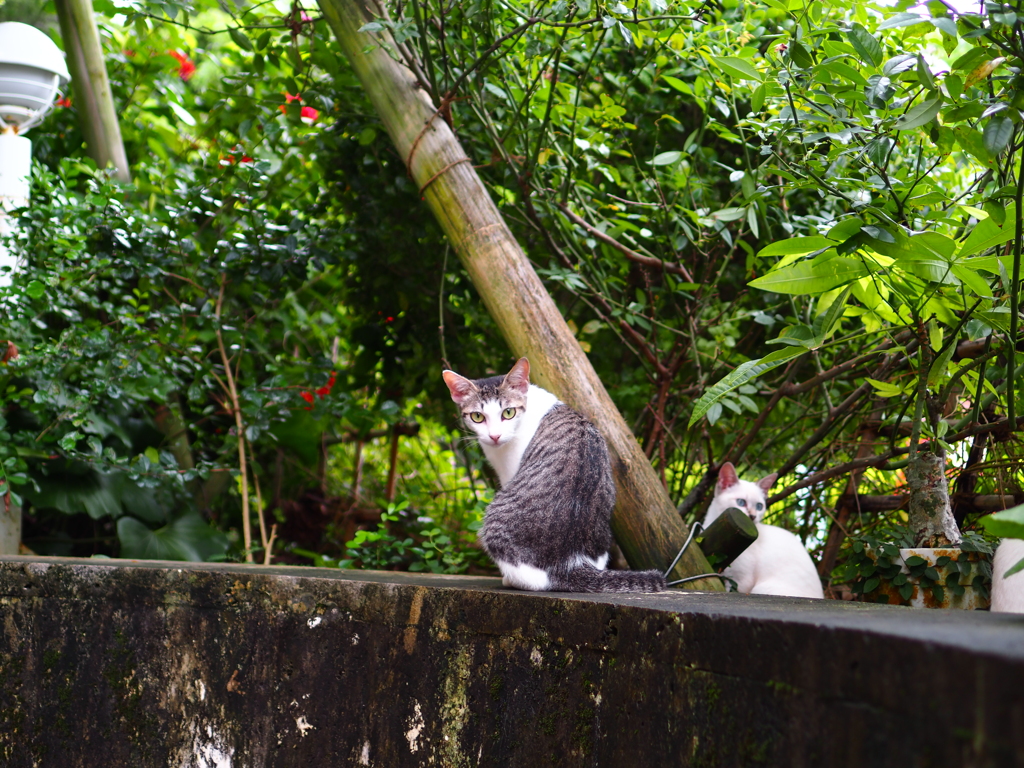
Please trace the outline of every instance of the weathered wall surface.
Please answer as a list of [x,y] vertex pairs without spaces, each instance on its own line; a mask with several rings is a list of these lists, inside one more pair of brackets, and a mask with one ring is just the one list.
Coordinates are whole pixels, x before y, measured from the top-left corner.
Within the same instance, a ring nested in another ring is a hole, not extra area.
[[6,558],[0,560],[0,765],[22,768],[121,767],[404,766],[804,766],[1024,766],[1024,618],[718,594],[576,597],[515,593],[491,579],[333,572],[310,569]]

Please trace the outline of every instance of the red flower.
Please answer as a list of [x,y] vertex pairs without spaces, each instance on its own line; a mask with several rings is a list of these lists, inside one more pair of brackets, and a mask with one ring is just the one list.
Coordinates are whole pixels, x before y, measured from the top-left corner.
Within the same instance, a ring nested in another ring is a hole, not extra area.
[[196,70],[196,65],[184,54],[173,50],[167,52],[179,62],[178,73],[180,78],[184,81],[188,81],[194,74]]
[[72,102],[70,98],[65,96],[63,96],[56,100],[55,105],[59,107],[72,107]]
[[333,371],[326,385],[317,389],[316,394],[322,399],[330,393],[336,381],[336,374]]
[[[318,119],[320,113],[314,107],[305,106],[300,109],[300,118],[305,124],[310,125]],[[285,92],[286,103],[279,106],[279,110],[283,113],[287,113],[287,104],[296,101],[301,102],[301,95],[295,95]]]
[[254,162],[254,158],[245,155],[244,154],[239,162],[244,164],[247,163],[252,163]]
[[314,397],[312,393],[308,391],[304,391],[299,394],[305,401],[311,405],[315,403]]

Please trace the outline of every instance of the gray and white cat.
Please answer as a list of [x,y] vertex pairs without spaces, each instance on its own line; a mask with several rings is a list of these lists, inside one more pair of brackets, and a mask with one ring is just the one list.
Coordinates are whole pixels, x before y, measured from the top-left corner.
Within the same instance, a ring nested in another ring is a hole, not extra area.
[[596,592],[655,592],[665,589],[665,577],[658,571],[605,571],[612,542],[610,522],[616,491],[605,439],[589,421],[542,388],[529,384],[529,361],[522,357],[505,376],[471,380],[446,369],[442,374],[455,403],[459,406],[465,426],[474,434],[502,484],[488,508],[478,538],[501,572],[506,586],[535,591]]
[[722,573],[736,581],[740,593],[823,598],[824,593],[814,564],[799,538],[783,528],[762,523],[767,507],[766,494],[776,479],[776,474],[768,475],[755,483],[739,479],[733,465],[728,462],[721,467],[716,485],[715,495],[703,521],[705,529],[729,507],[737,507],[755,522],[759,537]]
[[992,563],[993,579],[991,594],[991,612],[1024,613],[1024,570],[1004,579],[1004,574],[1024,557],[1024,540],[1016,539],[1003,539],[998,546]]

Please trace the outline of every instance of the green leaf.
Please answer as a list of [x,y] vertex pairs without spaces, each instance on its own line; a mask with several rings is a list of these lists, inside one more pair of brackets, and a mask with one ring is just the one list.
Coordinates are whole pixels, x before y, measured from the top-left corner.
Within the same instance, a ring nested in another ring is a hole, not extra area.
[[679,151],[668,151],[656,155],[651,162],[653,165],[658,166],[670,165],[676,162],[682,157],[682,153]]
[[847,284],[869,274],[867,266],[861,261],[852,258],[834,257],[817,264],[812,261],[804,261],[775,270],[750,282],[749,286],[777,293],[801,295],[809,295],[818,294]]
[[880,75],[871,75],[868,80],[868,86],[865,90],[866,99],[869,106],[876,109],[883,109],[891,98],[895,95],[896,89],[892,84],[891,80],[888,76]]
[[957,27],[954,20],[947,16],[942,16],[929,19],[930,23],[937,28],[946,36],[955,40],[958,35]]
[[836,245],[832,240],[821,236],[804,236],[790,238],[773,243],[758,252],[758,257],[778,256],[782,255],[805,254]]
[[[933,388],[940,384],[944,379],[949,362],[957,346],[955,343],[949,343],[942,351],[933,362],[928,372],[927,381],[928,386]],[[941,328],[936,322],[932,327]]]
[[973,269],[971,269],[964,265],[954,264],[952,267],[952,273],[972,290],[976,295],[986,298],[992,298],[993,294],[992,290],[987,281]]
[[858,23],[854,23],[852,27],[847,33],[847,38],[851,44],[864,61],[876,67],[880,65],[882,61],[882,49],[879,43],[863,26]]
[[988,60],[992,54],[986,47],[974,47],[958,58],[951,64],[951,72],[965,71],[972,70],[983,61]]
[[877,167],[882,168],[886,165],[890,150],[894,143],[892,139],[888,137],[879,137],[869,142],[865,149],[867,156]]
[[1024,504],[983,517],[980,521],[986,532],[991,535],[1002,538],[1015,538],[1024,539]]
[[844,242],[861,231],[864,226],[864,221],[858,217],[851,217],[841,221],[834,226],[828,231],[827,236],[830,240],[838,242]]
[[26,287],[26,292],[32,299],[40,299],[45,293],[45,288],[44,284],[37,280],[32,280]]
[[240,48],[246,51],[252,51],[253,47],[251,42],[244,32],[237,28],[232,27],[228,29],[228,31],[231,38]]
[[854,68],[838,61],[833,61],[821,66],[828,72],[836,74],[862,87],[866,86],[868,81]]
[[1003,578],[1008,578],[1024,570],[1024,558],[1023,558],[1004,573]]
[[753,80],[759,82],[763,81],[763,76],[753,66],[749,61],[736,57],[711,57],[714,63],[727,74],[735,78],[740,79]]
[[[1000,227],[990,218],[978,221],[958,251],[958,258],[961,259],[984,251],[1007,242],[1014,238],[1014,229],[1012,225]],[[986,268],[980,265],[974,266],[973,259],[971,265],[975,268]],[[998,268],[987,270],[998,274]]]
[[754,91],[751,97],[751,110],[755,113],[760,113],[764,104],[766,93],[766,88],[764,84],[762,84]]
[[877,28],[879,31],[889,29],[909,26],[921,23],[927,23],[929,19],[918,14],[907,12],[897,13],[881,22]]
[[933,91],[936,87],[934,78],[929,68],[922,55],[918,53],[917,60],[917,71],[919,82],[926,88]]
[[801,43],[794,39],[789,43],[789,54],[792,60],[799,66],[805,68],[809,68],[813,66],[814,62],[810,54],[807,50]]
[[947,125],[957,122],[973,119],[979,117],[983,114],[985,107],[981,102],[971,101],[947,109],[943,114],[943,122]]
[[910,109],[905,115],[896,122],[895,126],[896,130],[902,131],[915,129],[925,125],[933,120],[941,107],[943,100],[941,93],[937,93],[934,97],[923,102]]
[[801,347],[789,347],[775,351],[760,359],[743,363],[708,390],[704,394],[695,404],[688,425],[692,426],[714,405],[724,396],[749,381],[805,353],[805,349]]
[[1014,128],[1013,120],[1009,117],[994,117],[988,121],[983,133],[985,146],[989,153],[993,156],[997,156],[1001,154],[1009,142],[1012,136]]
[[747,209],[744,207],[729,207],[720,209],[709,214],[710,217],[718,221],[727,222],[736,221],[743,218],[747,215]]
[[692,94],[692,89],[684,81],[672,76],[665,75],[661,78],[672,87],[681,92],[688,95]]
[[832,302],[824,312],[816,317],[813,324],[817,342],[815,347],[819,346],[830,337],[837,324],[844,314],[846,305],[852,290],[852,286],[847,286]]
[[961,124],[954,129],[954,133],[961,148],[974,157],[983,165],[990,168],[992,165],[992,158],[985,145],[983,135],[977,130],[966,124]]
[[136,518],[126,516],[117,521],[118,537],[121,543],[121,556],[125,558],[166,560],[205,561],[217,555],[226,554],[228,547],[228,540],[225,534],[213,528],[196,512],[191,512],[154,531]]
[[891,383],[877,380],[870,378],[864,379],[874,388],[880,397],[887,398],[900,396],[904,395],[902,387]]

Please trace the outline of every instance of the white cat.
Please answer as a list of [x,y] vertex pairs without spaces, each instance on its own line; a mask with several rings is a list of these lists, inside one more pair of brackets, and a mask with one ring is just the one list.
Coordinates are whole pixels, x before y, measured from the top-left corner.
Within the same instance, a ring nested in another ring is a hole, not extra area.
[[1024,540],[1016,539],[1003,539],[998,547],[992,564],[993,574],[993,583],[991,593],[991,612],[1024,613],[1024,571],[1020,571],[1008,578],[1004,578],[1005,573],[1024,557]]
[[813,562],[799,538],[785,529],[761,523],[767,508],[766,494],[777,477],[776,473],[768,475],[755,483],[739,479],[733,465],[727,461],[720,470],[714,497],[703,522],[705,529],[729,507],[736,507],[747,514],[756,524],[759,538],[722,572],[736,581],[740,593],[824,598],[822,586]]

